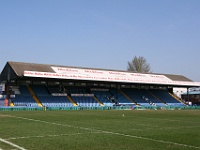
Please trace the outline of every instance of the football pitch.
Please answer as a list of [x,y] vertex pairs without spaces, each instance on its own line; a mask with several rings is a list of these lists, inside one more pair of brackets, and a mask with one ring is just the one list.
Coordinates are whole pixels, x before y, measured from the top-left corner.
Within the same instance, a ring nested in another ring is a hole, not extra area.
[[200,149],[200,110],[82,110],[72,111],[0,111],[0,150],[69,150],[143,150],[193,150]]

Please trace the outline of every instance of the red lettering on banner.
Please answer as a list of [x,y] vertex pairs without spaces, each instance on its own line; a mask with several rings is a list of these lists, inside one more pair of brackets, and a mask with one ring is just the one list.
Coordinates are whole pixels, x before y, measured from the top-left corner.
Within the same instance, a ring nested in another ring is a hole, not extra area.
[[87,73],[92,73],[99,74],[103,74],[103,72],[94,70],[83,70]]
[[57,68],[58,72],[59,71],[72,72],[78,72],[78,70],[69,68]]
[[94,79],[96,79],[99,80],[97,79],[102,80],[107,80],[107,77],[94,77]]
[[29,71],[25,71],[24,74],[26,74],[33,75],[34,73]]
[[143,77],[147,77],[143,74],[131,74],[131,76],[136,76]]
[[40,75],[38,76],[42,75],[43,75],[43,74],[39,72],[35,72],[35,75]]
[[111,72],[110,70],[109,74],[120,75],[127,75],[125,73],[117,72]]
[[164,78],[164,76],[154,75],[150,75],[150,77],[157,78]]

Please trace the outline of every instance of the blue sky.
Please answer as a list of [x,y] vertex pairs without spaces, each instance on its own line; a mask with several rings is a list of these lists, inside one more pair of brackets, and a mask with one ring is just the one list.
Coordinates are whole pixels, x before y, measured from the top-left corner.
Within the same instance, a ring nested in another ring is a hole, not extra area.
[[13,61],[37,63],[85,67],[125,70],[127,69],[127,62],[132,60],[134,56],[142,56],[146,58],[154,73],[176,74],[183,75],[195,81],[200,81],[200,71],[199,67],[200,57],[200,0],[0,0],[0,72],[8,61]]

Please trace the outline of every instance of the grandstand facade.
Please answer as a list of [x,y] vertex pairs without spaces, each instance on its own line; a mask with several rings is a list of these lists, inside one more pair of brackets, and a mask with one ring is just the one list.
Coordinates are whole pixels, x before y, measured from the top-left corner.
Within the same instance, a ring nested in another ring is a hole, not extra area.
[[99,107],[128,106],[132,107],[137,106],[157,106],[164,107],[174,105],[179,106],[186,105],[186,101],[190,99],[183,100],[174,95],[173,90],[174,87],[183,87],[188,89],[192,87],[200,87],[200,82],[195,82],[181,75],[163,74],[146,74],[129,72],[125,71],[90,68],[86,68],[65,66],[17,62],[7,62],[1,73],[0,79],[1,85],[1,89],[0,106],[21,107]]

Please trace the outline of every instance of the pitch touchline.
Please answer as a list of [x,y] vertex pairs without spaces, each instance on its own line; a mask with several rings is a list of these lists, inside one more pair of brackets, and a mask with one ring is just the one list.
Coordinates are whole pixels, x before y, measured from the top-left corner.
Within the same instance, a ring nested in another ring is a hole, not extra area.
[[152,141],[166,144],[171,144],[181,146],[193,148],[198,149],[200,149],[200,147],[189,145],[183,144],[167,141],[160,140],[149,138],[148,138],[137,136],[125,134],[114,132],[100,130],[94,129],[83,127],[74,126],[61,124],[60,123],[56,123],[40,120],[27,118],[14,116],[6,115],[0,115],[2,116],[6,116],[16,118],[27,120],[38,122],[39,122],[55,125],[61,126],[74,128],[81,129],[85,130],[96,131],[100,132],[105,133],[116,135],[128,137],[140,139]]

